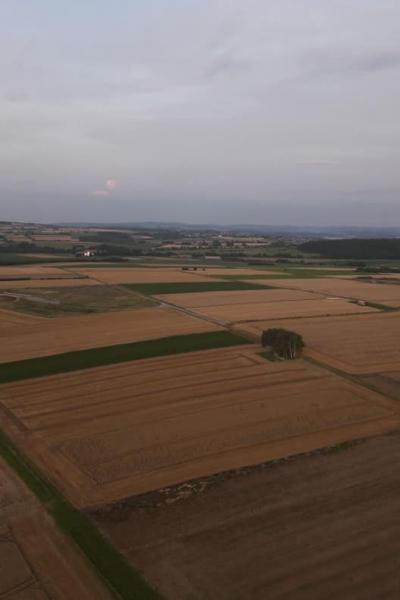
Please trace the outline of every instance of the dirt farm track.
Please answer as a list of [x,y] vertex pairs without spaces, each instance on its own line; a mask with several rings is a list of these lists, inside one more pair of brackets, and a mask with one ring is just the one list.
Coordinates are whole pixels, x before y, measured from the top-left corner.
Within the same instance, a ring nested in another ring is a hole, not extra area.
[[253,346],[198,352],[184,355],[138,361],[0,386],[1,426],[26,450],[77,506],[102,504],[206,475],[318,448],[347,440],[392,430],[400,425],[398,404],[364,388],[303,363],[272,363],[260,357]]

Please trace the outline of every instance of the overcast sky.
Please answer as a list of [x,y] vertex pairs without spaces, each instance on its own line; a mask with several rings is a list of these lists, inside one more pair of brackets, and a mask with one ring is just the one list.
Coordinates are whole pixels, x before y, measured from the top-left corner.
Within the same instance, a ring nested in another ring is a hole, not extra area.
[[0,1],[0,219],[48,221],[184,221],[194,223],[245,223],[319,225],[400,225],[400,0],[15,0]]

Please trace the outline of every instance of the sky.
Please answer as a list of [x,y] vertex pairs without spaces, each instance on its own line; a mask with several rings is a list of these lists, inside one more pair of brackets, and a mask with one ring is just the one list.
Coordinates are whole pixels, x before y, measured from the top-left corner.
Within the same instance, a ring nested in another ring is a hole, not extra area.
[[178,221],[187,223],[400,226],[400,1],[394,0],[165,0],[1,0],[0,11],[0,220],[123,222],[148,221]]

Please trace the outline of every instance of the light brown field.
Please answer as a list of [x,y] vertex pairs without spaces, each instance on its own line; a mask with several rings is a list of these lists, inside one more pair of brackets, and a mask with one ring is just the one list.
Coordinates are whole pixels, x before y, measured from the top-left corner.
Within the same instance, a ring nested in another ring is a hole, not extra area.
[[42,318],[30,315],[18,313],[12,310],[0,309],[0,331],[3,332],[8,331],[11,336],[14,329],[20,329],[30,325],[39,325],[43,322]]
[[138,504],[125,511],[123,520],[118,522],[99,515],[96,522],[133,564],[141,569],[148,580],[159,588],[166,600],[379,600],[398,600],[400,595],[399,560],[400,522],[398,516],[400,488],[400,435],[393,434],[370,439],[344,451],[303,457],[267,468],[253,469],[245,475],[218,479],[207,488],[201,480],[198,494],[191,492],[196,487],[189,484],[173,495],[158,496],[159,505],[149,507]]
[[178,268],[144,268],[114,268],[78,269],[79,273],[101,282],[113,284],[134,283],[172,283],[187,282],[210,281],[211,279],[201,272],[183,271]]
[[194,478],[309,450],[393,429],[399,425],[398,404],[364,388],[300,361],[282,364],[269,362],[259,356],[253,345],[138,361],[0,386],[1,407],[0,416],[2,425],[73,502],[80,506],[96,505],[168,486]]
[[[340,316],[309,319],[288,319],[280,322],[280,326],[295,331],[303,336],[306,345],[305,354],[319,361],[349,373],[357,374],[380,373],[388,371],[395,371],[400,369],[400,346],[399,342],[400,320],[400,311],[391,313],[376,313],[353,316]],[[241,330],[258,335],[265,329],[276,326],[272,320],[239,325]]]
[[243,304],[276,302],[287,301],[310,300],[317,298],[323,298],[323,296],[303,291],[280,289],[261,289],[259,290],[227,291],[215,292],[206,292],[184,293],[160,295],[157,298],[182,307],[190,308],[216,306]]
[[5,278],[31,277],[33,278],[44,277],[48,278],[53,277],[59,278],[64,277],[68,278],[72,275],[64,270],[55,267],[47,266],[29,265],[31,266],[0,266],[0,279]]
[[44,288],[48,287],[50,288],[61,287],[84,286],[102,285],[102,282],[86,278],[78,278],[45,279],[33,279],[0,281],[0,289]]
[[[282,319],[294,317],[327,316],[341,314],[354,314],[374,312],[376,309],[352,303],[346,299],[338,298],[332,299],[321,296],[317,300],[317,295],[291,290],[277,290],[227,292],[223,293],[216,292],[192,294],[182,294],[158,296],[158,299],[189,308],[193,313],[222,322],[230,323],[271,319]],[[299,299],[303,294],[312,299]],[[192,296],[187,300],[185,296]],[[203,300],[202,296],[207,296]]]
[[29,491],[0,458],[0,597],[5,600],[68,600],[75,599],[84,600],[111,599],[110,595],[84,558],[75,547],[56,527],[53,522]]
[[344,299],[330,299],[326,298],[319,300],[304,300],[296,302],[271,302],[264,304],[259,303],[245,304],[240,304],[233,306],[228,306],[209,307],[202,309],[195,309],[196,314],[230,323],[271,319],[284,319],[294,317],[298,318],[324,316],[367,313],[376,311],[376,309],[363,306],[359,306]]
[[280,272],[273,270],[262,269],[246,268],[240,268],[206,267],[204,272],[201,268],[195,273],[207,275],[215,277],[216,276],[236,276],[240,277],[251,276],[258,276],[276,274],[280,274]]
[[312,279],[295,279],[265,280],[257,280],[258,284],[267,284],[279,288],[303,290],[320,294],[361,300],[386,304],[389,306],[400,307],[400,286],[387,284],[382,284],[358,281],[351,279],[328,278]]
[[15,361],[34,357],[51,355],[70,351],[159,338],[176,335],[214,331],[221,328],[210,323],[184,314],[175,310],[162,307],[149,308],[83,316],[72,316],[38,320],[31,324],[14,329],[13,333],[0,348],[0,362]]

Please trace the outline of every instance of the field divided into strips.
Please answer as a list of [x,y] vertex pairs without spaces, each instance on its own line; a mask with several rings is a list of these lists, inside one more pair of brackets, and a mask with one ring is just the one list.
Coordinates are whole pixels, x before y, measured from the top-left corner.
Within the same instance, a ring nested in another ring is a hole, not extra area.
[[80,274],[103,283],[113,284],[134,283],[167,283],[211,281],[206,275],[199,271],[185,271],[180,268],[174,267],[171,268],[166,267],[162,268],[119,268],[121,269],[109,268],[81,269],[77,270]]
[[[308,319],[288,319],[280,322],[281,327],[295,331],[303,336],[306,345],[305,354],[322,363],[351,374],[359,374],[382,373],[390,371],[396,371],[400,369],[400,346],[399,342],[400,320],[400,311],[391,313],[376,313],[352,316],[342,316]],[[261,336],[261,331],[275,326],[274,321],[262,321],[251,323],[242,324],[238,327],[243,332]]]
[[44,600],[50,598],[56,598],[60,600],[69,600],[73,598],[81,600],[110,600],[114,598],[96,576],[91,566],[66,536],[62,534],[34,497],[0,457],[0,597],[12,600]]
[[175,310],[163,307],[141,309],[83,316],[73,316],[39,320],[32,324],[16,328],[7,340],[7,345],[3,345],[0,349],[0,363],[23,360],[29,358],[40,357],[80,350],[159,338],[169,336],[208,332],[222,330],[218,326]]
[[159,356],[166,356],[176,354],[181,354],[214,348],[224,348],[246,344],[245,339],[225,330],[165,337],[156,339],[89,349],[66,353],[47,356],[0,364],[0,383],[42,377],[50,375],[85,369],[90,369],[100,366],[114,364]]
[[251,345],[238,348],[222,349],[138,361],[0,386],[2,427],[76,505],[83,507],[102,504],[210,474],[253,464],[391,430],[399,425],[398,405],[380,395],[300,361],[288,364],[272,363],[262,359]]
[[362,300],[375,303],[381,303],[395,308],[400,307],[400,285],[371,283],[367,281],[358,281],[351,279],[325,278],[315,279],[299,279],[294,278],[283,281],[271,280],[267,279],[263,280],[258,280],[258,282],[282,288],[302,290],[330,296]]
[[[207,281],[199,281],[171,283],[128,284],[122,284],[127,288],[146,295],[159,296],[166,295],[201,293],[231,291],[268,289],[270,287],[264,283],[259,284],[255,282],[249,281],[244,282],[239,280],[219,281],[210,279]],[[168,297],[164,299],[168,302]]]
[[268,290],[229,292],[221,293],[215,292],[196,294],[178,294],[157,296],[157,299],[190,309],[194,313],[200,316],[230,323],[270,319],[280,319],[293,317],[326,316],[338,314],[367,313],[375,310],[366,306],[360,306],[345,299],[338,298],[333,299],[303,291],[279,289],[270,289]]

